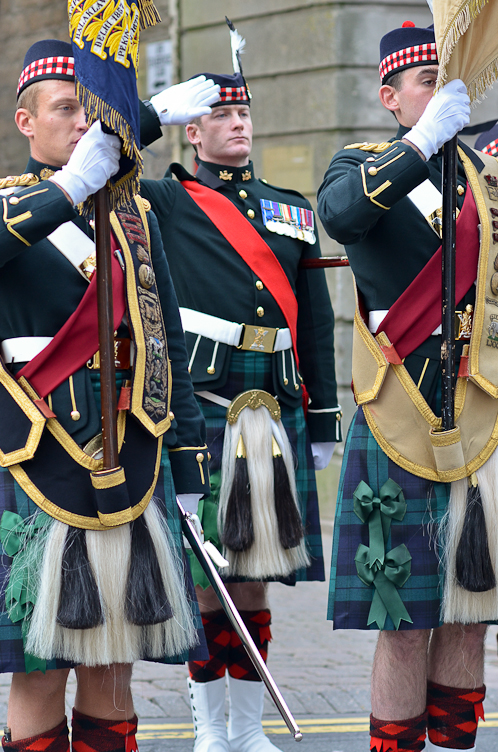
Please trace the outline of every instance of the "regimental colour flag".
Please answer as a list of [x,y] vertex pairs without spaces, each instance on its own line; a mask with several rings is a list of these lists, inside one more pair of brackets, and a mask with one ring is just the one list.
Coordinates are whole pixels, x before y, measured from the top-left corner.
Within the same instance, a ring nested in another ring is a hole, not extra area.
[[77,96],[85,109],[88,126],[100,118],[105,129],[120,136],[122,143],[122,154],[119,171],[113,178],[109,186],[111,208],[117,208],[131,198],[138,190],[142,164],[140,152],[139,105],[137,89],[137,76],[139,57],[139,30],[154,25],[161,20],[152,0],[68,0],[69,31],[74,55]]

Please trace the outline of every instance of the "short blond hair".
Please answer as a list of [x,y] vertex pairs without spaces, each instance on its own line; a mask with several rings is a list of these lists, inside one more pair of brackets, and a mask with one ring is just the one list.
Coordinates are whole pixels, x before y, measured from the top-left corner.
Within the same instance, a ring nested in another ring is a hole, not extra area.
[[21,93],[17,102],[16,111],[22,108],[27,110],[35,117],[38,115],[38,103],[40,87],[43,83],[43,81],[38,81],[31,84],[25,89]]

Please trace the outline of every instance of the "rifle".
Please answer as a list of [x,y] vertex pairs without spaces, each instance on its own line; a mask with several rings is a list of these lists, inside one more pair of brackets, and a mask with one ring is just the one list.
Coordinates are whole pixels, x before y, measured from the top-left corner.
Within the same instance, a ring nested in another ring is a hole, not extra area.
[[205,550],[201,540],[198,535],[189,513],[186,513],[177,497],[177,503],[180,514],[182,530],[216,594],[229,620],[236,632],[254,666],[269,692],[284,721],[297,742],[301,741],[303,736],[282,695],[276,683],[261,656],[229,594],[222,580]]

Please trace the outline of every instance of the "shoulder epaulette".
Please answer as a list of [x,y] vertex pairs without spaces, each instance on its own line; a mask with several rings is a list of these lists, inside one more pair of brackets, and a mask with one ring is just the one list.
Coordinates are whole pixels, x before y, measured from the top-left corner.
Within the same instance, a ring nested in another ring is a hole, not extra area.
[[392,142],[388,142],[374,143],[364,142],[347,145],[342,148],[347,149],[356,149],[368,152],[380,153],[386,150],[390,147],[398,141],[394,141]]
[[18,176],[8,176],[0,180],[0,190],[17,187],[29,187],[35,185],[39,182],[39,178],[32,173],[28,173]]

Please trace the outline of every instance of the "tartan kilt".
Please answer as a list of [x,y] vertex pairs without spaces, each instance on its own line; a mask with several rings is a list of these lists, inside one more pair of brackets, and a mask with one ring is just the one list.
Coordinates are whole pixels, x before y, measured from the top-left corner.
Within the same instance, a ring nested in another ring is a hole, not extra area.
[[[188,600],[191,607],[198,636],[198,645],[183,655],[166,657],[162,659],[150,659],[156,662],[173,664],[182,663],[188,660],[205,660],[209,657],[197,601],[187,560],[183,547],[181,528],[169,459],[168,450],[163,447],[159,475],[154,495],[163,506],[171,535],[170,540],[183,563],[185,584]],[[0,555],[0,673],[9,672],[25,672],[24,650],[20,623],[13,624],[5,610],[5,590],[9,581],[11,559],[2,551]],[[8,510],[18,514],[25,519],[38,511],[38,507],[19,486],[7,468],[0,468],[0,518],[3,511]],[[47,669],[67,668],[75,665],[58,659],[47,661]]]
[[[297,570],[286,578],[270,578],[292,586],[298,581],[324,580],[324,565],[315,473],[310,441],[302,406],[297,409],[291,408],[280,402],[281,418],[294,454],[296,482],[299,506],[305,532],[306,545],[311,561],[310,567]],[[207,434],[206,440],[211,456],[209,467],[212,480],[210,498],[200,501],[199,512],[206,540],[210,540],[221,551],[222,547],[217,533],[217,518],[219,487],[218,479],[221,465],[226,418],[226,408],[197,396],[199,405],[205,418]],[[272,371],[272,355],[264,353],[242,352],[233,350],[226,384],[216,390],[216,394],[229,400],[248,389],[259,389],[274,394]],[[194,556],[189,552],[194,583],[205,589],[209,583]],[[232,577],[223,579],[228,582],[248,581],[247,578]]]
[[[362,409],[359,408],[351,423],[346,443],[338,493],[334,532],[328,610],[327,618],[334,621],[334,629],[377,629],[376,623],[366,626],[375,588],[364,584],[358,577],[354,560],[359,544],[369,545],[369,523],[362,523],[353,510],[353,494],[361,480],[365,481],[377,497],[384,483],[390,478],[401,487],[407,504],[407,511],[402,521],[392,520],[389,538],[386,547],[387,552],[401,544],[405,544],[411,556],[411,573],[406,583],[397,590],[413,622],[401,621],[400,629],[430,629],[440,626],[440,608],[444,582],[444,574],[441,561],[441,544],[438,537],[439,524],[447,509],[451,484],[430,481],[407,472],[388,458],[378,445],[368,427]],[[388,614],[384,628],[391,631],[395,628],[392,620]]]

